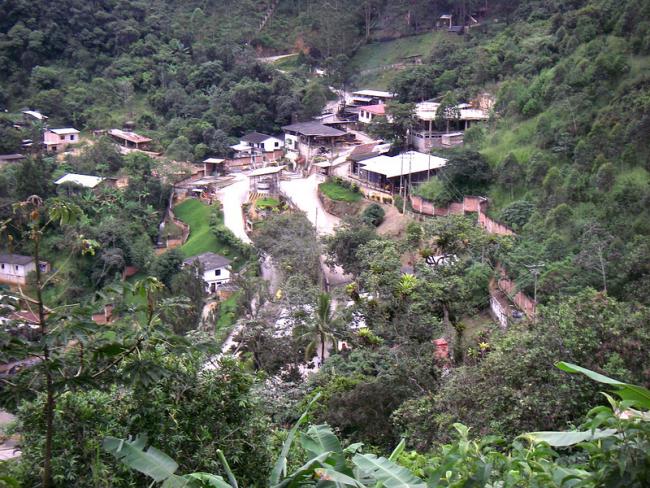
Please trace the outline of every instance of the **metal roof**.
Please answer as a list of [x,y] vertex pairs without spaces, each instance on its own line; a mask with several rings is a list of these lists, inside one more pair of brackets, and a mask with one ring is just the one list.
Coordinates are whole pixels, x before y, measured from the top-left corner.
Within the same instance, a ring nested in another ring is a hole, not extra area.
[[69,173],[55,181],[55,184],[58,185],[65,183],[72,183],[88,188],[95,188],[98,184],[104,180],[104,178],[95,176],[78,174],[73,173]]
[[23,114],[28,115],[34,118],[39,120],[43,120],[48,119],[48,117],[37,111],[30,110],[26,110],[22,112]]
[[50,129],[49,128],[50,132],[60,135],[77,134],[80,132],[76,129],[72,128],[61,128],[57,129]]
[[261,176],[278,173],[282,171],[287,166],[270,166],[268,167],[255,169],[249,173],[249,176],[255,177],[257,176]]
[[193,257],[188,258],[183,261],[184,265],[191,265],[198,261],[203,267],[205,271],[209,270],[226,267],[232,262],[225,257],[211,252],[206,252]]
[[367,89],[356,91],[351,94],[354,96],[365,96],[375,98],[394,98],[395,94],[390,92],[377,90]]
[[148,137],[142,136],[133,132],[125,131],[118,129],[112,129],[109,131],[109,135],[135,143],[141,143],[150,142],[153,140]]
[[383,175],[388,178],[417,173],[440,168],[446,166],[448,160],[435,156],[414,151],[410,151],[391,157],[383,155],[359,162],[362,166],[362,170]]
[[219,164],[224,162],[225,160],[226,159],[214,158],[208,158],[202,162],[206,163]]
[[309,121],[307,122],[302,122],[288,125],[281,128],[286,132],[295,132],[303,135],[310,136],[336,137],[345,135],[345,132],[327,126],[315,121]]
[[30,263],[35,260],[30,256],[15,254],[0,254],[0,263],[6,264],[21,265],[25,265]]
[[243,136],[240,140],[250,143],[258,144],[263,142],[269,139],[277,139],[272,136],[257,132],[252,132]]

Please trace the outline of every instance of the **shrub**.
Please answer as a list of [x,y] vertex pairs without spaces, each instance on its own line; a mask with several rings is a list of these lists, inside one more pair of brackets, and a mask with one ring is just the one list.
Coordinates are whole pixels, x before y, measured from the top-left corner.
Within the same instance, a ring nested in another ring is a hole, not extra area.
[[364,210],[362,216],[362,220],[369,225],[377,227],[383,222],[385,216],[385,212],[383,208],[377,204],[372,204]]

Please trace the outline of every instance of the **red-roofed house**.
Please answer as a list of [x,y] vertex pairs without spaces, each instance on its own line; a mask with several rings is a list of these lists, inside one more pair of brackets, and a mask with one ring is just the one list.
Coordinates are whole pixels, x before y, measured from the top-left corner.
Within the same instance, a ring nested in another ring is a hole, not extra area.
[[359,122],[367,124],[371,123],[375,117],[382,116],[386,116],[386,105],[382,104],[378,104],[376,105],[371,105],[360,107],[359,114],[358,118]]

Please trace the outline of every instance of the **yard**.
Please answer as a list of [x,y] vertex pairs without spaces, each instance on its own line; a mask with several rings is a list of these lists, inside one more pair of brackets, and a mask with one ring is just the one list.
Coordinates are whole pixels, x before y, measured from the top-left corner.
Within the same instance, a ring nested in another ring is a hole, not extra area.
[[319,185],[319,191],[332,200],[352,203],[357,202],[362,200],[363,196],[360,192],[353,190],[334,181],[328,181]]
[[261,210],[268,209],[272,209],[280,206],[280,202],[278,199],[270,197],[266,197],[264,198],[260,198],[256,200],[255,204],[256,208]]
[[[177,218],[190,226],[190,234],[187,241],[180,249],[184,256],[189,257],[195,256],[207,252],[213,252],[229,258],[233,261],[232,266],[235,271],[239,270],[245,263],[246,259],[242,254],[239,249],[230,245],[226,239],[219,239],[211,227],[212,214],[216,208],[195,199],[188,199],[174,207],[174,213]],[[223,216],[221,215],[217,223],[223,227]]]

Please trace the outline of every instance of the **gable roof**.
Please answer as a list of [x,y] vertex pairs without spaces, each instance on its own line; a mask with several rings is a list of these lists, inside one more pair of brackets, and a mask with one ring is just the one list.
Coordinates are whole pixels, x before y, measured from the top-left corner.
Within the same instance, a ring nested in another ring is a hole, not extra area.
[[78,174],[73,173],[69,173],[55,181],[55,184],[58,185],[65,183],[72,183],[88,188],[95,188],[98,184],[104,180],[104,178],[95,176]]
[[44,120],[48,119],[48,117],[37,111],[30,110],[26,110],[22,112],[24,114],[32,117],[39,120]]
[[191,265],[197,261],[203,266],[204,270],[209,270],[213,269],[222,268],[229,265],[231,261],[223,256],[211,252],[207,252],[188,258],[183,261],[184,265]]
[[288,125],[281,128],[286,131],[296,132],[303,135],[310,136],[314,136],[335,137],[345,135],[346,133],[337,129],[327,126],[315,121],[308,121]]
[[0,263],[8,264],[21,265],[25,265],[30,263],[35,260],[30,256],[21,255],[17,254],[0,254]]
[[269,139],[276,139],[272,136],[257,132],[250,132],[239,139],[243,141],[256,144],[261,143]]

